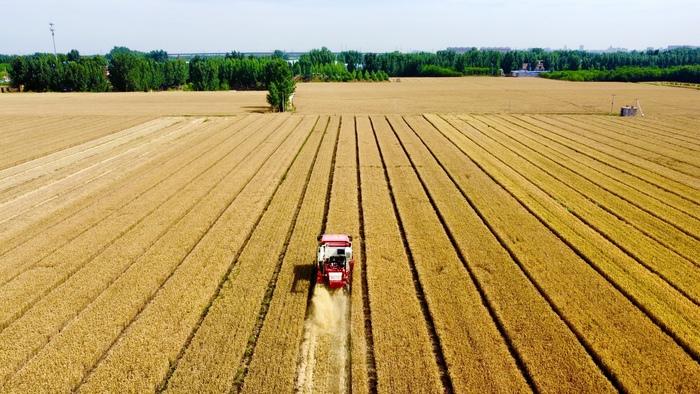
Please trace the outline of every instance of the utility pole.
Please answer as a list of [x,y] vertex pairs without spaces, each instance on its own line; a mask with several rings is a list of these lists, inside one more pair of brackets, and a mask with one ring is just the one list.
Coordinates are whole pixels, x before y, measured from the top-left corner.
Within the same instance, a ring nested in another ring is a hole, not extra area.
[[55,42],[55,26],[53,22],[51,22],[49,23],[50,27],[50,31],[51,31],[53,45],[54,53],[56,59],[57,61],[57,54]]
[[610,113],[613,114],[614,114],[614,108],[615,96],[617,95],[613,94],[612,95],[611,104],[611,108]]

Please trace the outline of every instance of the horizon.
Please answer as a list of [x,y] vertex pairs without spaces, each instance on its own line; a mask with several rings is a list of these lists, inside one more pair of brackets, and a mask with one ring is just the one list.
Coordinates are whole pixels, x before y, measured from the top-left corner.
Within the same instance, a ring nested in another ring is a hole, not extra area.
[[446,0],[425,4],[412,0],[405,2],[386,0],[376,3],[362,1],[352,4],[328,4],[315,0],[295,0],[284,2],[277,0],[224,2],[220,0],[197,2],[186,0],[153,0],[143,4],[134,0],[93,3],[85,0],[59,2],[44,0],[21,3],[0,0],[1,16],[0,35],[6,39],[0,45],[0,53],[19,55],[53,51],[48,22],[55,22],[57,51],[63,53],[76,49],[84,54],[105,54],[114,46],[124,46],[141,51],[162,49],[170,53],[201,53],[238,51],[245,52],[268,52],[278,49],[288,52],[304,52],[324,45],[335,52],[352,49],[362,52],[433,52],[450,47],[509,47],[515,49],[541,48],[600,51],[613,47],[631,50],[664,49],[670,46],[699,46],[700,28],[694,17],[700,13],[700,4],[689,0],[668,0],[662,4],[649,0],[621,0],[613,4],[600,0],[585,2],[580,0],[556,1],[499,1],[494,3],[465,0]]

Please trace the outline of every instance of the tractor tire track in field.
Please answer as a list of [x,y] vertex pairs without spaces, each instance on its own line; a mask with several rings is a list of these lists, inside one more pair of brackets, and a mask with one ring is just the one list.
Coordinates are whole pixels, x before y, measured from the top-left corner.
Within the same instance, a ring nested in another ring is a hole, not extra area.
[[374,350],[374,341],[372,325],[372,315],[368,290],[368,280],[367,271],[365,223],[363,204],[363,198],[360,171],[360,162],[359,141],[356,116],[353,116],[353,123],[355,142],[355,152],[356,180],[358,191],[358,211],[359,219],[361,280],[362,302],[363,310],[365,339],[367,346],[367,360],[368,390],[370,394],[377,394],[377,381],[376,360]]
[[579,135],[586,136],[592,140],[603,142],[608,146],[614,147],[642,157],[648,157],[648,160],[663,164],[673,164],[674,161],[696,169],[700,166],[696,158],[691,155],[699,153],[681,144],[675,144],[667,139],[657,135],[650,135],[642,130],[632,133],[625,124],[613,125],[606,120],[596,117],[592,117],[585,122],[581,122],[579,118],[571,116],[557,117],[565,126],[576,128]]
[[379,152],[379,156],[381,160],[385,181],[388,188],[389,194],[405,252],[407,257],[410,270],[414,285],[415,294],[420,306],[429,334],[432,345],[435,361],[438,367],[443,388],[446,393],[453,393],[455,390],[447,365],[441,342],[426,299],[425,294],[408,241],[402,219],[401,218],[392,186],[387,169],[386,164],[376,133],[375,127],[370,116],[370,122],[375,143]]
[[[641,201],[645,198],[633,194],[639,191],[632,188],[630,196],[626,195],[625,192],[615,191],[618,186],[616,180],[611,178],[604,174],[600,177],[594,177],[587,173],[586,169],[576,168],[579,163],[568,164],[569,159],[565,157],[550,156],[543,152],[541,146],[534,147],[528,143],[517,140],[511,135],[514,131],[510,125],[503,123],[499,119],[487,118],[478,118],[479,121],[485,124],[509,141],[513,140],[515,144],[511,146],[510,143],[504,143],[502,138],[496,138],[484,132],[485,136],[531,163],[546,173],[566,184],[566,179],[572,175],[578,177],[624,201],[628,205],[644,212],[640,215],[631,215],[634,220],[646,214],[671,226],[682,233],[674,239],[682,239],[683,235],[690,237],[696,241],[700,241],[700,221],[689,219],[683,212],[671,207],[674,211],[673,216],[676,220],[684,223],[685,227],[675,221],[666,214],[660,214],[658,207],[649,208]],[[670,249],[674,249],[657,235],[652,234],[641,226],[623,218],[615,209],[584,193],[580,193],[590,200],[599,205],[608,212],[635,227],[646,235],[663,244]],[[569,176],[555,175],[554,171],[548,170],[549,167],[536,164],[531,158],[553,163],[563,168],[565,173],[569,173]],[[519,146],[528,153],[517,152],[512,146]],[[693,258],[684,255],[688,260]],[[459,118],[468,122],[465,118]]]
[[[74,388],[74,392],[79,390],[81,386],[86,383],[97,368],[106,358],[120,339],[139,318],[178,270],[182,264],[191,254],[209,232],[233,203],[240,193],[231,197],[226,206],[217,213],[216,217],[193,245],[188,250],[184,258],[180,259],[175,268],[171,271],[160,285],[156,291],[151,294],[129,322],[125,324],[119,333],[99,358],[84,374],[79,384]],[[282,181],[281,179],[276,186],[274,192],[270,195],[262,212],[258,215],[254,225],[251,227],[243,241],[242,245],[236,255],[238,256],[247,244],[256,226],[269,206],[270,202]],[[254,174],[249,177],[239,191],[244,190],[256,176],[258,172],[275,154],[287,141],[294,134],[292,129],[279,145],[275,149],[258,167]],[[227,270],[229,273],[235,263],[236,257],[234,257]],[[279,129],[279,124],[275,129]],[[255,153],[252,149],[250,153]]]
[[6,140],[21,134],[27,130],[35,129],[59,122],[64,122],[70,124],[74,124],[74,119],[79,118],[78,116],[55,116],[41,117],[37,118],[33,117],[20,116],[18,121],[11,117],[7,117],[7,122],[0,126],[0,139],[3,143],[7,142]]
[[[127,264],[111,279],[104,285],[102,291],[94,295],[91,301],[86,304],[78,311],[76,311],[71,319],[64,321],[58,329],[52,331],[53,334],[46,336],[44,344],[41,347],[34,349],[27,361],[15,369],[14,374],[18,371],[25,365],[30,362],[32,357],[39,353],[44,346],[51,342],[55,335],[61,332],[73,322],[80,317],[83,311],[87,309],[109,288],[125,274],[133,265],[157,243],[175,226],[196,207],[198,203],[202,200],[223,181],[226,177],[237,169],[238,165],[234,166],[197,199],[192,201],[188,208],[186,209],[165,228],[157,236],[141,253],[133,257],[131,263]],[[196,179],[219,162],[229,155],[225,152],[218,160],[212,163],[209,167],[193,178]],[[228,151],[233,151],[239,145],[245,142],[246,138]],[[178,195],[178,190],[167,200],[169,201],[174,196]],[[85,262],[86,265],[77,270],[74,274],[77,273],[90,262]],[[243,162],[248,155],[239,160],[239,164]],[[255,148],[247,152],[250,154],[255,152]],[[258,146],[266,141],[262,140]],[[248,138],[254,135],[252,132]],[[71,279],[67,277],[66,281]]]
[[[700,353],[694,351],[690,345],[670,329],[668,325],[655,316],[649,309],[627,291],[612,277],[594,262],[580,249],[543,218],[527,204],[520,199],[516,194],[484,168],[482,164],[475,160],[452,140],[431,120],[424,116],[425,120],[460,152],[501,188],[509,194],[522,207],[553,234],[626,299],[639,310],[679,347],[696,362],[700,363]],[[619,390],[624,392],[623,386],[612,371],[606,367],[602,359],[587,341],[584,336],[571,322],[563,318],[564,321],[579,339],[601,370],[615,386]],[[440,164],[444,169],[444,165],[435,155],[429,145],[423,142]],[[461,193],[466,197],[466,193],[459,184],[455,182]],[[541,285],[533,279],[533,283],[540,288]],[[542,294],[548,298],[547,293],[543,289]],[[555,303],[551,299],[552,306]],[[446,171],[452,179],[451,174]]]

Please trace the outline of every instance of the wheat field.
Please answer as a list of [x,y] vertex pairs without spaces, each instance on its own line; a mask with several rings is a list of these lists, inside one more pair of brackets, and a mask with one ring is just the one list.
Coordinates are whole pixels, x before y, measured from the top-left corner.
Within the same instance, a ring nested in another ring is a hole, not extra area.
[[[537,108],[517,114],[495,111],[361,112],[324,111],[310,106],[291,114],[233,113],[226,116],[169,112],[11,115],[0,126],[0,391],[10,393],[53,392],[597,392],[700,392],[700,119],[695,112],[627,119],[597,114],[542,114]],[[354,236],[355,268],[351,293],[314,290],[313,271],[317,234],[344,232]]]

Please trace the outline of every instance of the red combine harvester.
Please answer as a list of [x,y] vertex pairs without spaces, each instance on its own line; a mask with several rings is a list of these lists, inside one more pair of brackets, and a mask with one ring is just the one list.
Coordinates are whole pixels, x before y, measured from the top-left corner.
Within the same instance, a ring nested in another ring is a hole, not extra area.
[[344,288],[349,289],[352,279],[352,273],[354,265],[354,260],[352,254],[352,236],[341,234],[325,234],[318,237],[319,245],[316,269],[316,284],[325,284],[328,288],[333,289]]

